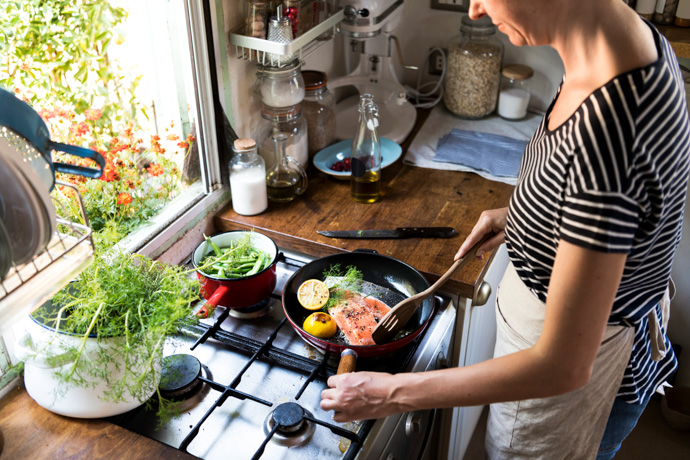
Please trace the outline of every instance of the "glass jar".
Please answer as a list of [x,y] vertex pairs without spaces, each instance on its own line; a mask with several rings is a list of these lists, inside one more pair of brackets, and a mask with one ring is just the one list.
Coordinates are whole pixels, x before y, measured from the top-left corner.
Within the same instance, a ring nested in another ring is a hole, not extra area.
[[286,143],[286,153],[300,163],[300,165],[306,170],[309,164],[308,148],[307,125],[306,121],[302,116],[301,104],[283,108],[278,108],[262,105],[262,126],[260,127],[259,146],[259,153],[263,158],[266,163],[267,171],[273,167],[274,155],[274,143],[272,138],[275,134],[282,133],[287,136]]
[[245,35],[257,38],[264,39],[268,36],[266,30],[269,13],[269,3],[265,0],[247,0],[246,4],[245,27]]
[[503,46],[495,36],[496,28],[489,17],[485,16],[478,20],[472,20],[467,16],[463,16],[461,30],[462,36],[459,42],[449,44],[448,51],[447,68],[444,85],[444,104],[449,111],[462,118],[473,119],[482,118],[492,113],[496,107],[500,78],[500,72],[503,53]]
[[302,72],[305,84],[305,97],[302,103],[302,113],[307,123],[308,143],[308,152],[310,160],[321,150],[333,144],[336,140],[336,130],[335,101],[334,96],[329,91],[327,87],[327,76],[324,72],[308,70]]
[[234,140],[232,147],[233,155],[230,165],[230,181],[232,205],[235,212],[242,215],[256,215],[267,209],[268,204],[267,200],[266,171],[264,160],[258,155],[256,142],[252,139],[241,139]]
[[678,4],[678,0],[659,0],[656,5],[655,10],[653,17],[653,22],[657,24],[667,25],[673,23]]
[[263,66],[257,66],[257,72],[256,91],[260,94],[263,104],[272,107],[290,107],[301,103],[305,95],[305,86],[301,71],[301,65],[297,59],[292,63],[282,68]]
[[351,197],[358,203],[372,203],[378,201],[381,195],[380,189],[381,185],[381,146],[377,131],[379,124],[378,108],[374,101],[374,96],[370,94],[361,94],[359,102],[359,126],[353,138],[351,150],[351,173],[350,177]]
[[526,116],[531,94],[531,78],[533,75],[533,69],[528,66],[519,64],[513,64],[504,66],[501,72],[501,83],[498,104],[498,115],[507,120],[520,120]]
[[305,170],[295,159],[286,153],[286,144],[287,136],[282,133],[276,133],[271,136],[274,146],[274,158],[273,165],[266,174],[265,181],[268,197],[271,201],[278,202],[287,202],[291,201],[298,195],[302,194],[307,189],[308,179]]

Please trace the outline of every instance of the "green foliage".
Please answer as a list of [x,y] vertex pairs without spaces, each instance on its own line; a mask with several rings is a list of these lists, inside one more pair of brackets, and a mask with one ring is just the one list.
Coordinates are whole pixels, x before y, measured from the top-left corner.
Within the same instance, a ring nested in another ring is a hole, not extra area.
[[[49,325],[57,320],[56,329],[77,336],[79,340],[66,342],[58,340],[63,334],[55,334],[50,343],[39,352],[50,362],[58,360],[52,364],[70,363],[54,373],[62,386],[58,394],[69,386],[84,387],[94,386],[98,381],[108,381],[113,388],[102,396],[105,400],[118,401],[130,396],[144,400],[155,390],[158,375],[155,364],[161,359],[165,339],[186,324],[195,323],[196,317],[191,312],[190,305],[200,299],[197,281],[180,267],[158,263],[138,254],[119,254],[110,262],[100,257],[80,275],[78,279],[52,297],[52,304],[60,309],[56,312],[40,308],[33,315]],[[124,373],[121,379],[112,382],[113,367],[120,357],[124,362]],[[169,412],[170,405],[158,393],[159,414],[164,415]],[[89,335],[96,336],[98,347],[96,353],[86,352]],[[125,340],[113,341],[112,337],[121,337]]]
[[329,288],[329,299],[322,309],[322,311],[327,312],[344,298],[351,292],[359,292],[363,281],[363,275],[360,270],[353,266],[348,266],[344,276],[342,270],[339,264],[334,264],[322,273],[326,284]]
[[69,107],[80,114],[92,107],[99,107],[104,114],[97,126],[113,136],[131,121],[137,119],[137,114],[142,108],[133,95],[139,79],[128,79],[116,63],[108,57],[108,49],[123,38],[117,33],[117,27],[127,18],[127,12],[104,0],[0,0],[0,86],[19,92],[33,106],[39,108]]

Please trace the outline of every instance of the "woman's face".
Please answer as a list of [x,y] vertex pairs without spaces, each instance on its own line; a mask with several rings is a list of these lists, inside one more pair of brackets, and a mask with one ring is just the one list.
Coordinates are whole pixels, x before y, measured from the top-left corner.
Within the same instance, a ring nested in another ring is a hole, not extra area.
[[544,37],[545,31],[538,25],[548,23],[545,12],[549,7],[549,0],[545,2],[541,0],[470,0],[469,15],[471,19],[476,20],[486,15],[490,16],[493,22],[501,32],[507,35],[512,44],[519,46],[528,45],[532,46],[548,44],[548,40]]

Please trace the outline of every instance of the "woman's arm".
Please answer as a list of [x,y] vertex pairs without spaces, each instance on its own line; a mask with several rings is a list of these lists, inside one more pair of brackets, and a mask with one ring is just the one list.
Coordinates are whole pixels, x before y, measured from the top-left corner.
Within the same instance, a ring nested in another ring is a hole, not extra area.
[[604,253],[582,248],[561,240],[556,258],[549,288],[544,326],[541,337],[533,348],[465,367],[417,373],[390,374],[367,372],[345,374],[329,378],[328,384],[331,388],[323,391],[321,409],[336,411],[333,419],[337,422],[383,417],[396,413],[422,409],[477,405],[558,395],[581,387],[589,380],[593,363],[600,345],[625,263],[626,255]]

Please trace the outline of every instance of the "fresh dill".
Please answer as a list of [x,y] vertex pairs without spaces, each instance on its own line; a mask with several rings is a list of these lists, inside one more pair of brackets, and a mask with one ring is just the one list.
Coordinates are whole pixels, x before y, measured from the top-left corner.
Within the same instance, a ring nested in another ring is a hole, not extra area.
[[359,292],[363,276],[362,272],[354,266],[347,266],[344,276],[340,264],[336,264],[323,271],[323,276],[328,287],[330,295],[329,299],[322,309],[322,311],[327,312],[334,306],[347,296],[349,292]]
[[[191,314],[190,305],[199,300],[199,285],[183,268],[160,263],[138,254],[119,253],[109,261],[102,257],[96,257],[91,265],[82,272],[76,280],[56,294],[52,300],[52,309],[41,307],[33,315],[38,321],[54,325],[56,332],[45,346],[36,352],[50,362],[69,356],[69,364],[54,373],[62,388],[55,389],[58,396],[71,387],[93,387],[97,382],[105,380],[112,385],[102,396],[102,400],[113,401],[134,398],[143,401],[156,391],[158,401],[149,400],[149,404],[158,403],[158,413],[162,420],[173,415],[171,403],[163,399],[157,389],[157,382],[160,376],[159,366],[166,337],[175,333],[180,327],[198,320]],[[95,338],[97,345],[94,352],[87,351],[86,342]],[[112,369],[125,369],[118,381],[113,381]],[[79,340],[62,340],[66,334]]]

